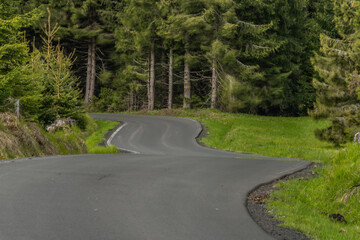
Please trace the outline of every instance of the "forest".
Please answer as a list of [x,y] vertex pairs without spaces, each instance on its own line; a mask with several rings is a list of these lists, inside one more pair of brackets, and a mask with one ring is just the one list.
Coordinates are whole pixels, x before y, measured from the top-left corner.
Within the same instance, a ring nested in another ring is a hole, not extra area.
[[328,129],[318,129],[315,133],[318,138],[332,142],[336,145],[352,140],[355,133],[360,131],[359,112],[359,72],[360,42],[358,36],[360,32],[360,1],[355,0],[145,0],[2,0],[0,4],[0,111],[12,111],[16,100],[20,99],[21,113],[26,120],[38,122],[45,126],[60,118],[73,118],[81,128],[86,124],[85,111],[111,112],[182,108],[213,108],[226,112],[244,113],[273,116],[311,116],[316,119],[329,119],[332,123]]

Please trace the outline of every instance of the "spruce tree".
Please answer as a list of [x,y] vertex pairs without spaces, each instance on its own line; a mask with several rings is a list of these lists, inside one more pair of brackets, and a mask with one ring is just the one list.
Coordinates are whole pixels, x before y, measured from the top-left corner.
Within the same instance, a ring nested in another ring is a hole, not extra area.
[[0,85],[0,104],[3,108],[2,111],[7,110],[14,98],[19,99],[27,95],[36,95],[36,91],[32,92],[35,88],[36,84],[26,79],[27,75],[21,69],[30,59],[28,44],[21,29],[29,26],[39,18],[39,13],[37,10],[22,15],[16,14],[17,10],[11,1],[5,1],[0,4]]
[[224,12],[223,18],[219,36],[212,44],[212,55],[216,54],[220,60],[220,64],[219,68],[222,69],[221,78],[221,95],[222,109],[233,112],[240,112],[257,113],[258,106],[264,101],[264,88],[266,84],[266,79],[263,72],[258,65],[259,60],[263,59],[279,47],[279,42],[273,40],[269,31],[273,25],[269,22],[261,21],[255,17],[254,10],[258,8],[261,3],[254,1],[249,1],[245,4],[239,1],[234,1],[234,5]]
[[[149,64],[148,68],[147,93],[147,106],[149,110],[153,110],[155,106],[155,74],[156,72],[155,65],[157,45],[157,41],[158,37],[156,32],[160,17],[160,13],[157,4],[158,0],[147,1],[149,0],[128,0],[125,5],[121,19],[122,26],[118,31],[118,49],[121,51],[127,51],[127,48],[132,48],[139,52],[138,57],[144,57]],[[125,38],[129,37],[129,39]]]
[[202,14],[205,8],[203,1],[186,1],[174,0],[170,2],[172,9],[166,21],[162,27],[162,36],[172,43],[174,47],[180,45],[183,52],[183,63],[184,61],[183,76],[184,85],[183,92],[183,108],[191,108],[192,98],[192,92],[191,68],[197,66],[204,55],[204,52],[202,48],[203,43],[208,41],[208,34],[211,30],[209,25],[206,22]]
[[[113,36],[113,32],[117,23],[116,11],[118,11],[121,6],[121,2],[116,2],[108,0],[71,0],[69,1],[51,1],[49,4],[54,13],[54,19],[60,24],[61,28],[58,33],[64,43],[71,45],[70,49],[75,47],[81,49],[86,45],[86,64],[83,61],[82,63],[76,62],[76,65],[82,68],[82,64],[86,66],[86,72],[78,71],[80,75],[84,75],[85,81],[84,87],[85,101],[86,105],[90,104],[95,95],[96,85],[96,78],[100,75],[99,70],[98,61],[100,60],[99,53],[103,53],[98,47],[111,44],[115,42],[115,38]],[[77,52],[77,59],[81,60],[85,58]]]
[[336,29],[338,34],[338,38],[332,38],[324,34],[321,35],[321,54],[317,54],[312,60],[315,68],[320,78],[314,79],[313,83],[317,93],[315,108],[310,113],[315,119],[324,118],[329,118],[332,122],[332,126],[326,129],[317,129],[316,134],[319,139],[330,141],[337,145],[352,139],[353,135],[360,130],[359,112],[360,106],[357,92],[360,85],[359,74],[359,42],[358,38],[360,18],[358,14],[360,5],[358,1],[334,0],[334,9],[335,15],[334,20]]

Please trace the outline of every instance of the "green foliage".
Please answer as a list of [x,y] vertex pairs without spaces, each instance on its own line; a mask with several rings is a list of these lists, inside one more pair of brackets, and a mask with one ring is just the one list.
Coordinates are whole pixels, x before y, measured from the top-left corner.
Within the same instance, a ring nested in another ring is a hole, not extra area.
[[104,135],[109,131],[115,128],[119,123],[120,122],[115,122],[105,121],[95,120],[97,126],[97,130],[90,135],[86,140],[86,144],[88,152],[88,153],[93,154],[112,154],[120,152],[116,149],[116,147],[112,145],[110,146],[99,146],[100,143],[105,141]]
[[[360,149],[358,144],[348,144],[337,156],[326,162],[326,166],[315,169],[318,176],[305,181],[300,181],[300,179],[295,179],[286,182],[282,182],[277,186],[280,190],[273,192],[270,200],[267,204],[267,206],[277,218],[284,222],[284,225],[298,230],[316,239],[330,239],[334,240],[351,239],[355,240],[359,238],[360,213],[359,206],[360,187],[359,189],[360,176],[358,170],[360,166]],[[338,213],[343,215],[348,224],[341,223],[331,220],[328,215]]]
[[[174,104],[179,106],[182,102],[184,63],[189,63],[191,78],[191,94],[199,106],[210,106],[209,95],[212,87],[209,80],[212,76],[211,67],[215,67],[219,78],[218,95],[221,102],[218,106],[222,110],[270,115],[304,115],[314,102],[315,91],[312,82],[314,76],[320,78],[309,60],[320,47],[319,32],[331,38],[342,37],[351,34],[355,40],[354,28],[358,25],[357,15],[349,12],[357,7],[339,0],[335,1],[319,0],[234,0],[201,0],[191,1],[169,0],[164,1],[126,0],[122,1],[98,0],[43,1],[25,0],[14,1],[4,0],[0,10],[7,21],[14,16],[26,16],[30,8],[43,8],[47,6],[54,10],[53,17],[61,27],[57,34],[61,39],[66,55],[72,52],[74,47],[78,49],[74,56],[74,73],[79,79],[79,89],[85,89],[85,76],[89,75],[85,67],[89,57],[88,52],[90,44],[95,38],[96,46],[96,64],[91,64],[98,74],[95,89],[96,98],[91,107],[103,111],[108,110],[113,111],[144,108],[147,104],[147,82],[149,78],[149,54],[153,45],[155,53],[156,99],[155,103],[158,108],[165,106],[167,92],[168,54],[172,48],[175,59],[174,70]],[[9,49],[16,51],[13,68],[29,61],[27,45],[21,41],[21,31],[18,31],[17,37],[20,49],[9,45]],[[27,28],[26,36],[30,39],[39,35],[39,24],[29,23],[18,29]],[[9,99],[12,92],[4,87],[4,99]],[[358,55],[354,54],[350,58],[356,63]],[[17,76],[22,80],[21,73],[25,69],[19,69]],[[334,29],[333,22],[343,30]],[[40,95],[34,94],[34,103]],[[328,53],[317,54],[324,58]],[[352,49],[357,50],[356,40]],[[347,73],[347,82],[351,81]],[[3,80],[5,86],[8,80]],[[47,115],[53,116],[54,112]]]
[[[29,61],[29,51],[27,43],[22,37],[21,29],[28,26],[33,23],[39,16],[38,11],[34,11],[23,15],[15,15],[8,19],[4,19],[0,17],[0,105],[6,107],[7,103],[13,99],[21,97],[28,94],[32,95],[35,88],[29,80],[30,79],[23,79],[28,76],[22,72],[23,65]],[[38,94],[34,93],[35,97]],[[6,6],[5,3],[2,7]]]
[[339,151],[339,148],[333,148],[331,144],[317,140],[312,132],[317,128],[322,128],[331,125],[327,120],[315,121],[308,117],[276,117],[260,116],[244,114],[236,114],[222,113],[216,110],[198,109],[194,110],[174,110],[172,111],[166,110],[150,112],[147,114],[164,115],[169,115],[192,118],[200,121],[205,125],[208,136],[200,140],[207,145],[213,148],[239,152],[256,154],[275,157],[292,158],[298,158],[316,162],[326,162]]
[[320,139],[330,141],[337,145],[344,143],[352,139],[355,133],[359,131],[360,126],[357,120],[360,104],[358,99],[357,90],[360,85],[358,60],[359,52],[357,46],[359,42],[358,38],[359,24],[358,26],[359,18],[355,13],[359,11],[359,6],[357,2],[352,3],[347,1],[335,0],[334,5],[335,16],[334,19],[336,29],[339,35],[336,39],[326,35],[321,35],[321,54],[318,54],[312,59],[315,69],[320,77],[312,81],[317,92],[317,96],[314,110],[309,113],[315,118],[327,118],[332,119],[333,124],[330,128],[317,131],[317,135]]
[[73,63],[72,58],[73,54],[65,55],[59,44],[55,48],[52,44],[56,33],[59,29],[57,25],[53,28],[52,28],[50,20],[50,11],[49,14],[48,23],[45,27],[45,37],[43,37],[44,46],[41,52],[36,52],[34,57],[38,60],[36,65],[31,65],[34,67],[33,71],[42,76],[41,83],[44,86],[41,92],[42,97],[39,102],[38,120],[45,125],[49,124],[60,118],[72,118],[79,121],[79,124],[84,130],[85,126],[84,117],[82,116],[84,112],[82,104],[80,101],[80,93],[78,87],[77,79],[71,71],[71,68]]

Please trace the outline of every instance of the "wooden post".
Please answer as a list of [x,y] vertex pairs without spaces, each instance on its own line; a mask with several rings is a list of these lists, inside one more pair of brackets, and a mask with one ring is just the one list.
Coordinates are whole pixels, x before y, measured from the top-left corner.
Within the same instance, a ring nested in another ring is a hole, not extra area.
[[20,119],[20,101],[21,100],[17,99],[15,101],[15,113],[18,119]]
[[218,85],[217,71],[216,58],[217,57],[213,56],[212,71],[212,84],[211,101],[211,108],[214,109],[216,108],[217,92],[217,83]]

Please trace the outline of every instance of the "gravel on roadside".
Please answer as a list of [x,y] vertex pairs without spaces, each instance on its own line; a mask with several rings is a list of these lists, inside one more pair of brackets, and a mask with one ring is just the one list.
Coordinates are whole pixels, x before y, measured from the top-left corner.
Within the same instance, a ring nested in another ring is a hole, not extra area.
[[265,231],[271,235],[276,239],[281,240],[310,240],[312,239],[299,232],[293,229],[288,228],[280,226],[281,222],[277,220],[271,215],[270,216],[269,210],[265,208],[266,204],[265,199],[269,198],[271,193],[275,190],[274,186],[281,181],[285,181],[296,178],[308,179],[309,178],[314,177],[313,169],[319,165],[313,163],[306,168],[302,170],[292,174],[285,176],[280,179],[275,180],[269,183],[261,185],[249,193],[246,203],[247,208],[254,221]]

